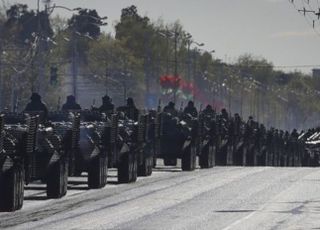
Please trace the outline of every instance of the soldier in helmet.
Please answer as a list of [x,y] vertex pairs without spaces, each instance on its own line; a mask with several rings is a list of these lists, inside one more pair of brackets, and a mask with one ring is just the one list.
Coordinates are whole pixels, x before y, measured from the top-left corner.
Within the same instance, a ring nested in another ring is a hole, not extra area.
[[227,122],[229,120],[229,116],[227,111],[224,107],[221,111],[221,118],[226,120]]
[[133,98],[129,97],[128,99],[127,97],[127,104],[126,106],[122,106],[117,109],[118,111],[123,112],[124,112],[126,116],[130,119],[135,120],[133,121],[138,121],[139,115],[139,111],[136,107]]
[[76,102],[75,97],[73,95],[69,95],[68,97],[67,95],[67,100],[65,104],[63,104],[62,109],[62,111],[75,110],[81,110],[81,106],[77,103]]
[[242,120],[239,114],[237,113],[235,113],[234,118],[234,135],[237,136],[237,137],[241,135],[241,134],[242,129],[241,131],[242,126],[241,128],[242,124]]
[[163,112],[171,114],[173,116],[177,116],[178,114],[178,112],[175,108],[175,103],[170,101],[168,104],[168,105],[165,106],[163,110]]
[[32,93],[31,98],[31,102],[29,102],[24,110],[24,112],[41,112],[43,113],[43,117],[44,119],[46,118],[48,114],[48,110],[46,105],[41,100],[41,96],[37,93]]
[[193,101],[189,101],[183,112],[185,113],[183,114],[189,114],[193,117],[197,117],[198,115],[197,109],[195,108],[194,103]]
[[206,116],[215,117],[215,113],[216,114],[214,109],[213,109],[211,105],[207,105],[206,107],[202,112],[203,115]]
[[99,111],[102,113],[103,112],[107,114],[111,114],[114,110],[114,104],[112,103],[112,99],[107,95],[105,95],[102,99],[102,104],[99,108]]

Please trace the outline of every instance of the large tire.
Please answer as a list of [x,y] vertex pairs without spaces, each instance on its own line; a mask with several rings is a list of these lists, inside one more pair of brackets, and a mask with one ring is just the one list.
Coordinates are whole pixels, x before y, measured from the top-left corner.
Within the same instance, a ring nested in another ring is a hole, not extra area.
[[0,211],[3,212],[10,212],[21,209],[23,205],[24,191],[24,170],[22,165],[18,164],[17,164],[4,172],[0,172]]
[[247,155],[248,149],[246,145],[243,149],[242,160],[242,166],[247,166]]
[[268,166],[273,166],[274,152],[269,152],[268,159]]
[[77,172],[76,171],[76,164],[75,153],[72,151],[71,150],[68,156],[68,176],[76,176]]
[[133,166],[131,174],[132,172],[132,180],[129,182],[135,182],[137,181],[138,173],[138,163],[136,155],[133,155]]
[[199,158],[199,164],[201,168],[212,168],[214,166],[215,160],[215,146],[211,145],[207,145],[203,150]]
[[232,144],[231,144],[227,146],[226,164],[227,166],[231,166],[234,165],[233,153],[233,149],[234,149]]
[[157,164],[157,157],[154,156],[153,159],[153,168],[156,168]]
[[124,154],[123,154],[120,159],[120,161],[118,165],[118,183],[126,183],[135,182],[137,179],[137,159],[135,155],[135,154],[129,152]]
[[68,177],[68,163],[64,158],[60,158],[60,159],[49,166],[46,179],[47,183],[47,197],[50,198],[57,199],[55,198],[60,198],[66,195],[67,191]]
[[177,158],[174,158],[164,157],[163,161],[164,159],[164,165],[167,166],[176,166],[177,164]]
[[153,156],[147,156],[149,157],[144,157],[142,164],[138,166],[138,176],[150,176],[152,173],[153,163],[154,165],[153,158],[154,160]]
[[94,189],[101,188],[105,186],[107,182],[107,172],[108,160],[106,156],[102,156],[98,155],[99,156],[96,156],[90,160],[88,171],[88,186],[90,189]]
[[233,156],[233,165],[236,166],[241,166],[243,165],[243,161],[244,147],[239,147],[241,148],[234,147]]
[[78,152],[74,155],[74,171],[73,176],[74,176],[78,177],[81,176],[82,172],[86,171],[85,167],[83,166],[85,165],[84,161],[85,161],[81,155],[83,154],[80,151]]
[[277,167],[278,165],[279,167],[279,153],[275,153],[274,155],[273,166]]
[[191,171],[195,170],[196,166],[196,146],[192,145],[191,145],[183,152],[181,162],[182,170],[185,171]]
[[244,165],[242,166],[255,166],[255,150],[254,146],[253,146],[249,144],[247,148],[246,149],[245,154],[243,155],[243,159]]

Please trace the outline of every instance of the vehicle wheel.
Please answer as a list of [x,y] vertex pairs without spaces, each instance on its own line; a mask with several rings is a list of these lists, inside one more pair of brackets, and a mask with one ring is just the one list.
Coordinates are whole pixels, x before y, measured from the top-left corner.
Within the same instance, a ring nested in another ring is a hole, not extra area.
[[214,165],[214,154],[215,154],[214,150],[214,146],[210,145],[209,145],[205,147],[202,153],[199,158],[199,164],[201,168],[212,168]]
[[243,148],[242,161],[242,166],[247,166],[247,147],[245,147]]
[[275,153],[271,152],[269,154],[268,162],[268,166],[273,166],[273,162],[274,154]]
[[104,156],[97,155],[99,156],[96,156],[90,160],[88,171],[88,187],[91,189],[101,188],[105,186],[107,182],[107,170],[108,160],[106,156],[102,157]]
[[73,161],[74,167],[73,165],[74,169],[73,176],[79,177],[80,175],[81,177],[82,172],[86,171],[86,166],[85,159],[84,161],[82,154],[83,154],[78,148],[78,151],[74,153],[73,157],[74,157]]
[[138,175],[138,163],[136,155],[134,155],[136,154],[132,155],[133,159],[133,165],[131,173],[132,175],[132,180],[129,182],[136,182]]
[[24,191],[24,170],[22,165],[17,164],[12,167],[4,172],[0,172],[0,211],[3,212],[10,212],[21,209],[23,205]]
[[226,163],[227,166],[232,166],[233,164],[233,147],[231,144],[227,146],[227,150]]
[[246,156],[246,166],[254,166],[255,150],[254,148],[248,148],[248,150]]
[[182,155],[181,163],[183,172],[184,171],[193,171],[195,169],[196,165],[196,148],[193,144],[186,149]]
[[77,174],[76,171],[76,162],[75,158],[74,153],[75,152],[71,151],[68,156],[68,176],[75,176]]
[[175,158],[170,158],[166,157],[162,160],[164,160],[164,165],[167,166],[176,166],[177,164],[177,159]]
[[258,166],[258,161],[259,157],[258,150],[254,150],[253,153],[253,166]]
[[129,152],[124,154],[123,154],[120,159],[120,161],[118,165],[118,182],[121,183],[128,183],[136,181],[137,177],[137,160],[135,155]]
[[245,148],[241,147],[239,148],[235,147],[233,153],[233,165],[236,166],[241,166],[243,163],[243,152],[244,150],[243,149]]
[[151,156],[147,157],[144,157],[142,165],[139,165],[138,168],[138,176],[150,176],[152,173],[153,163],[154,165],[153,159],[155,159]]
[[47,197],[50,198],[59,198],[63,197],[66,193],[67,192],[68,174],[68,164],[66,160],[62,158],[60,158],[60,159],[49,166],[46,179],[47,183]]
[[273,166],[277,167],[278,165],[279,157],[279,153],[275,153],[274,157]]
[[157,157],[154,156],[153,159],[153,167],[154,169],[157,165]]

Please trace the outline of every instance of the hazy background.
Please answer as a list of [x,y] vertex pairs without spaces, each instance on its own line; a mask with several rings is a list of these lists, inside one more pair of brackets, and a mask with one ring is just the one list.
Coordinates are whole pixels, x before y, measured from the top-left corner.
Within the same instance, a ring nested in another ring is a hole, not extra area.
[[[196,41],[205,43],[205,49],[210,50],[216,50],[215,57],[221,59],[227,63],[234,62],[239,55],[247,53],[266,58],[269,61],[273,62],[275,66],[285,66],[291,68],[280,68],[286,71],[297,69],[307,73],[309,73],[312,67],[297,67],[303,65],[311,65],[316,66],[320,65],[320,37],[306,21],[302,14],[299,14],[292,4],[287,0],[196,0],[163,0],[159,1],[153,0],[52,0],[52,4],[61,5],[71,8],[78,7],[96,9],[100,16],[108,16],[108,25],[103,29],[113,33],[113,26],[115,21],[120,19],[121,9],[133,4],[137,6],[140,14],[148,16],[151,20],[155,21],[160,18],[167,22],[172,22],[179,20],[186,30],[191,33]],[[9,4],[20,3],[28,4],[30,8],[37,9],[37,0],[8,0]],[[69,11],[56,9],[54,13],[67,17],[71,16]],[[305,0],[294,0],[298,8],[303,6]],[[318,0],[314,0],[313,4],[319,4]],[[43,4],[39,5],[43,8]]]

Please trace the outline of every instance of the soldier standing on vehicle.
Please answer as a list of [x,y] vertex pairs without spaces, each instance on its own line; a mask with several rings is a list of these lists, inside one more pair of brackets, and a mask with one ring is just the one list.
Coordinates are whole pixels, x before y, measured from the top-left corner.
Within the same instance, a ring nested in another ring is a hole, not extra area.
[[178,112],[175,108],[175,103],[173,102],[169,102],[168,105],[165,106],[163,110],[163,112],[171,114],[173,116],[177,116],[178,114]]
[[107,95],[105,95],[102,99],[102,105],[99,107],[99,111],[102,113],[111,114],[114,110],[114,104],[112,103],[112,99]]
[[139,110],[137,109],[133,100],[130,96],[127,100],[127,104],[126,106],[122,106],[117,109],[118,111],[123,112],[124,112],[127,117],[128,118],[135,121],[138,121],[139,114]]
[[215,117],[216,114],[214,109],[213,109],[211,105],[207,105],[206,107],[202,112],[203,115],[206,116]]
[[226,120],[227,122],[229,120],[229,116],[227,111],[224,107],[221,111],[221,118]]
[[189,114],[193,117],[196,118],[198,115],[197,109],[195,108],[194,103],[193,101],[189,101],[183,112],[185,113],[183,114]]
[[81,110],[81,106],[77,103],[76,102],[75,97],[73,95],[69,95],[68,97],[67,95],[67,100],[65,104],[63,104],[62,109],[62,111],[75,110]]
[[254,123],[255,123],[252,116],[249,116],[249,118],[245,126],[245,131],[244,136],[247,143],[251,143],[253,141],[252,137],[253,139],[254,129]]
[[242,121],[240,116],[237,112],[234,116],[234,134],[237,138],[238,137],[241,135]]
[[220,135],[224,137],[226,136],[228,132],[229,122],[229,116],[226,110],[227,109],[222,109],[221,111],[221,115],[219,115],[218,122],[219,127],[219,131]]
[[43,113],[43,117],[44,119],[46,118],[48,114],[48,110],[46,105],[41,100],[41,96],[37,93],[32,93],[31,100],[31,102],[29,102],[24,110],[24,112],[41,112]]

